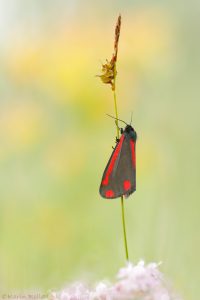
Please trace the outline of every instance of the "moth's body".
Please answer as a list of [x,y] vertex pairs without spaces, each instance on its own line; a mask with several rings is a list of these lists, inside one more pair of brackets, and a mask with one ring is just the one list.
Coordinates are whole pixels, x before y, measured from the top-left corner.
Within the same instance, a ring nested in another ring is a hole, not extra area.
[[137,135],[135,129],[131,125],[127,125],[124,130],[121,130],[121,136],[116,145],[109,160],[104,172],[99,190],[102,197],[111,199],[120,197],[124,195],[127,197],[136,190],[136,159],[135,150]]

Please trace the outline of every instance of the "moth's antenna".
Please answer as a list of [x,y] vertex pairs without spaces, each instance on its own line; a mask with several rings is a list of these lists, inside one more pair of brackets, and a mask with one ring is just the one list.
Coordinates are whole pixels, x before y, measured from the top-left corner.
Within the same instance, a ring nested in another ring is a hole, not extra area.
[[128,124],[126,122],[120,119],[114,117],[108,114],[105,114],[108,116],[114,119],[122,122],[126,124],[127,126]]
[[133,112],[131,114],[131,119],[130,126],[132,124],[132,120]]

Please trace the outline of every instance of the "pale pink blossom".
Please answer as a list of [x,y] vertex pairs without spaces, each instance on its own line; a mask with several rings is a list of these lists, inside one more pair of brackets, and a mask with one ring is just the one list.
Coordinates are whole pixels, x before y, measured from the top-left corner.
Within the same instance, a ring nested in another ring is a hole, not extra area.
[[85,284],[81,283],[76,283],[71,285],[60,291],[51,293],[49,297],[53,300],[181,300],[178,296],[174,294],[168,283],[158,268],[159,264],[153,263],[145,265],[144,261],[140,261],[138,264],[134,265],[129,262],[126,267],[120,269],[117,275],[117,280],[112,284],[108,282],[101,282],[97,283],[96,287],[90,290]]

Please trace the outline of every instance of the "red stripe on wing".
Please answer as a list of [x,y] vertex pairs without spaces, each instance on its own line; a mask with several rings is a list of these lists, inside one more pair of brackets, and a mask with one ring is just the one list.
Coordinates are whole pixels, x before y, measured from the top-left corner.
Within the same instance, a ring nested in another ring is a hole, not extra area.
[[123,133],[118,144],[117,145],[115,150],[113,154],[110,162],[107,168],[104,179],[102,181],[102,185],[108,185],[109,181],[109,177],[112,172],[112,171],[114,167],[115,162],[118,156],[122,146],[124,139],[124,135]]
[[135,148],[135,142],[132,140],[130,140],[130,145],[131,149],[132,159],[133,168],[135,169],[136,165],[136,161]]

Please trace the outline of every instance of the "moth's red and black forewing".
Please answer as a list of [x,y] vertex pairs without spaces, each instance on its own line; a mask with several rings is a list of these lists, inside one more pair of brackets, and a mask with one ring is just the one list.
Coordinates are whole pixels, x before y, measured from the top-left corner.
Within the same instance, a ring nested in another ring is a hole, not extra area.
[[100,193],[102,197],[107,198],[115,198],[119,197],[123,195],[128,196],[136,190],[136,155],[135,151],[136,141],[137,136],[135,131],[131,125],[127,125],[114,149],[103,174],[103,175],[100,187]]

